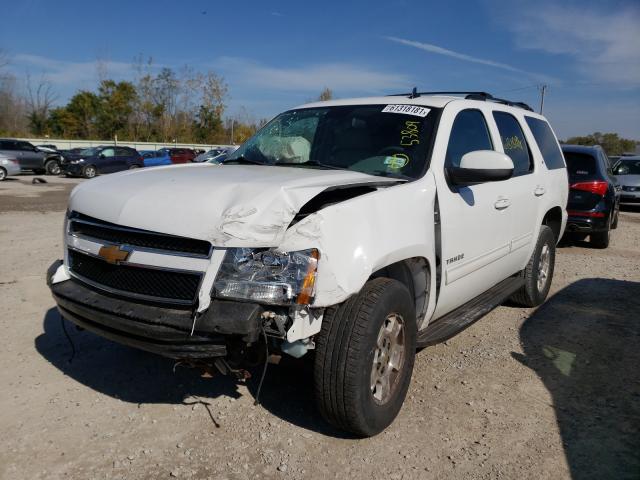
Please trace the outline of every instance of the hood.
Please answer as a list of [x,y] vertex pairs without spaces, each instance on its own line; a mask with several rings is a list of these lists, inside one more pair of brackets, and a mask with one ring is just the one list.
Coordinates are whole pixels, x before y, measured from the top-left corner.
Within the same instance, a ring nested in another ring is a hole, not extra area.
[[640,175],[632,174],[628,175],[620,175],[616,176],[616,178],[619,184],[623,186],[633,186],[635,187],[640,186]]
[[352,171],[249,165],[224,165],[199,164],[194,165],[159,167],[147,170],[128,171],[96,178],[78,185],[70,196],[70,210],[119,225],[210,241],[217,246],[246,247],[269,247],[279,245],[288,226],[301,207],[327,188],[344,186],[374,184],[386,187],[398,183],[397,179],[374,176]]

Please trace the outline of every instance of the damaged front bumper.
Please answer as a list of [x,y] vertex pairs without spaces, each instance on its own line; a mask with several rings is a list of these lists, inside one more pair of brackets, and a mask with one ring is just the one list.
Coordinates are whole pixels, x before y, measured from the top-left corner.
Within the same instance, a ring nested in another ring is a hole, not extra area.
[[60,313],[63,317],[79,326],[113,341],[175,359],[203,359],[227,356],[230,342],[254,343],[257,339],[261,328],[260,318],[264,308],[258,304],[231,301],[213,300],[208,309],[195,315],[191,309],[182,309],[128,301],[93,289],[73,278],[55,283],[51,281],[63,262],[57,261],[47,271],[47,281]]

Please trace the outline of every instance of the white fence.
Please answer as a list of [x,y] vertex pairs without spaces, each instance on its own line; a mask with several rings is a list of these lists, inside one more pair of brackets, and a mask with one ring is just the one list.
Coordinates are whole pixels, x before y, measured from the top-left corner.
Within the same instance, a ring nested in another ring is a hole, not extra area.
[[166,143],[158,142],[138,142],[107,140],[70,140],[51,138],[20,138],[19,140],[27,141],[36,146],[41,145],[54,145],[59,149],[86,148],[103,145],[118,145],[131,147],[137,150],[157,150],[165,147],[201,149],[206,151],[214,148],[231,146],[229,145],[197,144],[185,143],[176,143],[170,142]]

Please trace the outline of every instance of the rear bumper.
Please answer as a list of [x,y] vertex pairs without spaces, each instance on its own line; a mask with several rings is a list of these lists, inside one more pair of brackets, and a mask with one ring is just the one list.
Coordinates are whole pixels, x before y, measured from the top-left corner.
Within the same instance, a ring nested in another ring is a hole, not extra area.
[[569,215],[567,222],[566,232],[586,233],[590,233],[602,231],[606,231],[609,224],[609,218],[608,217],[595,218]]
[[53,284],[51,280],[61,262],[57,261],[47,271],[47,281],[60,313],[66,319],[85,329],[116,342],[175,359],[204,359],[227,355],[227,343],[233,339],[249,343],[256,340],[260,331],[260,317],[263,310],[258,304],[214,300],[206,311],[198,314],[194,324],[194,313],[190,310],[138,303],[108,295],[87,286],[74,279]]

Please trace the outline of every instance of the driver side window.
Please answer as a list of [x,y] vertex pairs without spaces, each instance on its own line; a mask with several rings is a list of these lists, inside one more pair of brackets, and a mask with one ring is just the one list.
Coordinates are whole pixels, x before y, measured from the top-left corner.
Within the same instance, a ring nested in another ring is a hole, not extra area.
[[493,146],[485,118],[480,110],[468,109],[458,113],[455,119],[452,127],[446,154],[445,163],[445,167],[459,167],[461,159],[466,153],[478,150],[493,150]]
[[114,149],[112,148],[109,148],[102,150],[101,155],[105,157],[113,157],[114,155]]

